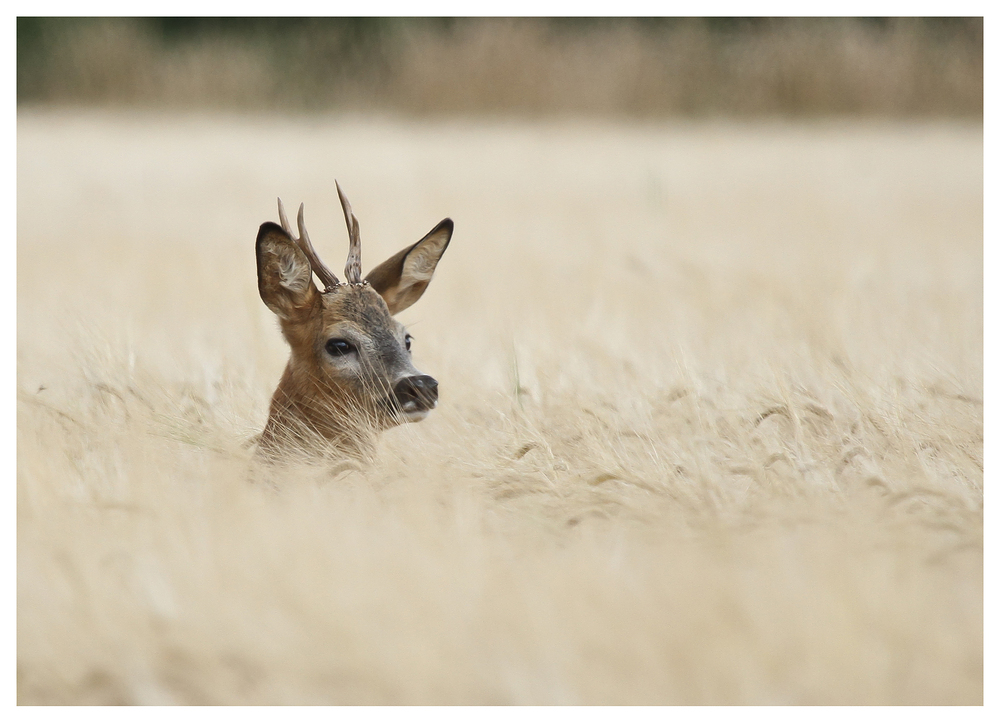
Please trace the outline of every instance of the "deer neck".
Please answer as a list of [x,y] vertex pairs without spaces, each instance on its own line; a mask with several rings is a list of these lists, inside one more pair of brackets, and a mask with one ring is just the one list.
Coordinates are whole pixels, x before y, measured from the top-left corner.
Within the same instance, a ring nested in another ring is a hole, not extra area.
[[297,373],[297,369],[290,360],[271,399],[268,421],[261,436],[260,447],[267,456],[280,456],[291,451],[307,452],[313,455],[363,457],[374,447],[374,436],[366,430],[346,410],[345,400],[333,390],[317,385],[309,374]]

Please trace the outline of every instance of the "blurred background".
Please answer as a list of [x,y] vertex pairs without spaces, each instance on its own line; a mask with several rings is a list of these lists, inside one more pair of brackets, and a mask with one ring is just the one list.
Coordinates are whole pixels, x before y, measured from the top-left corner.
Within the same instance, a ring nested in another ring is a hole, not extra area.
[[61,104],[236,110],[373,112],[430,117],[484,115],[512,117],[576,116],[651,118],[673,117],[822,116],[982,118],[983,105],[983,18],[705,18],[534,18],[528,19],[438,18],[22,18],[17,19],[17,96],[19,105]]
[[[17,692],[19,704],[754,704],[983,705],[983,21],[979,19],[765,19],[19,18],[17,22]],[[372,466],[289,471],[277,487],[251,483],[253,445],[290,352],[257,289],[254,239],[281,196],[292,211],[301,200],[318,253],[338,272],[348,245],[334,178],[349,196],[363,228],[365,269],[414,242],[447,215],[457,232],[427,294],[398,318],[415,334],[414,364],[441,381],[441,406],[425,421],[383,433]]]

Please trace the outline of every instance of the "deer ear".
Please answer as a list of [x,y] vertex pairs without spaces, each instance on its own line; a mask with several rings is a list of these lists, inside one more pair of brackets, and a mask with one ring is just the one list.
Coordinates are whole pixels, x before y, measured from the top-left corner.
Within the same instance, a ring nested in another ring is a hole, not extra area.
[[269,222],[261,225],[256,242],[256,250],[258,285],[260,296],[269,309],[282,319],[294,319],[313,305],[318,292],[312,280],[312,270],[309,260],[284,230],[276,224]]
[[367,275],[366,280],[384,299],[392,316],[407,308],[420,298],[430,281],[441,257],[447,248],[453,233],[454,225],[451,219],[446,218],[421,240],[391,257],[375,268]]

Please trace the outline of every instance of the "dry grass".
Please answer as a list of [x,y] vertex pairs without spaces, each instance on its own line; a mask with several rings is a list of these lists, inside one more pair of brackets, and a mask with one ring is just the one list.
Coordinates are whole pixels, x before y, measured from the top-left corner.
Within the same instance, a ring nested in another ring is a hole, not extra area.
[[[366,119],[299,120],[21,113],[18,123],[18,702],[23,703],[982,703],[983,693],[982,127],[961,125],[434,125]],[[289,470],[276,492],[250,483],[250,439],[260,428],[287,354],[273,319],[257,297],[252,246],[258,223],[275,218],[274,197],[307,202],[312,237],[330,263],[347,252],[332,178],[342,181],[361,220],[368,267],[451,215],[456,236],[425,298],[402,315],[415,337],[416,364],[442,382],[442,405],[427,421],[386,433],[370,468]]]

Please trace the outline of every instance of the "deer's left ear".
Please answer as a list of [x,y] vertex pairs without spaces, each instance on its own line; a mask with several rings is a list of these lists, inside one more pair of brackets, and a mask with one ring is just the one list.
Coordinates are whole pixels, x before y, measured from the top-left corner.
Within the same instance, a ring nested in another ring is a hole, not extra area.
[[447,248],[453,233],[454,225],[451,219],[446,218],[418,242],[394,255],[375,268],[367,275],[366,280],[382,296],[393,315],[407,308],[420,298],[430,281],[441,257]]

